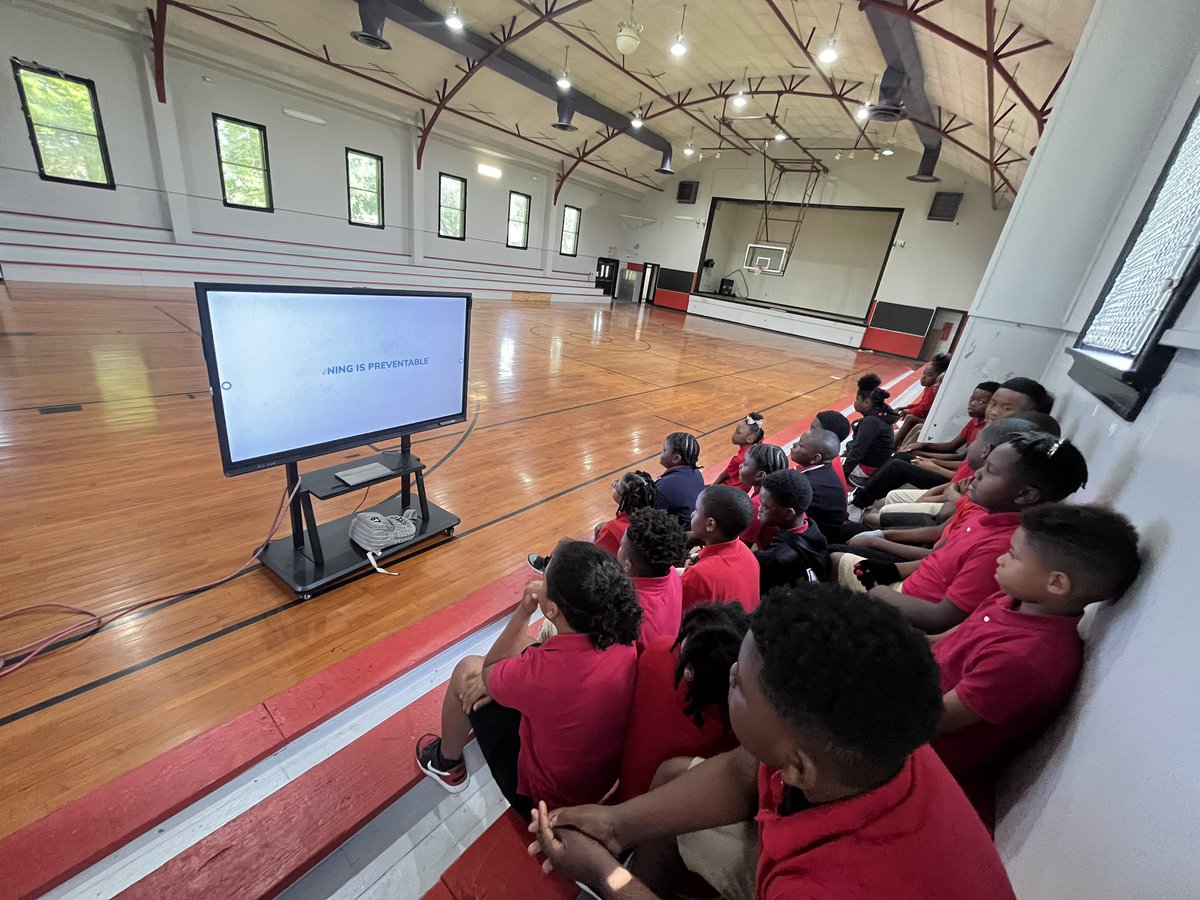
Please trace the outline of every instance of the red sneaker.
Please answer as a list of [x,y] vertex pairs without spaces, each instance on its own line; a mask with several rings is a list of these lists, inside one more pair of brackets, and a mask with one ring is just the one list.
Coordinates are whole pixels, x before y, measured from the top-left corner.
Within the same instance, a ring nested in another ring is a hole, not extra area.
[[447,770],[442,770],[438,765],[440,754],[441,738],[437,735],[430,733],[422,736],[418,741],[416,747],[416,755],[419,768],[449,793],[460,793],[468,786],[469,776],[464,760]]

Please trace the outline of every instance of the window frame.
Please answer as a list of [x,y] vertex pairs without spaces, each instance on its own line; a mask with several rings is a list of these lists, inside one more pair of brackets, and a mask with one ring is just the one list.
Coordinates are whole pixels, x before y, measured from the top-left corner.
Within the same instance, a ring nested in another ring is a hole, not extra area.
[[1107,358],[1104,350],[1088,345],[1087,337],[1094,321],[1101,313],[1129,257],[1154,211],[1160,195],[1192,130],[1200,127],[1200,97],[1193,105],[1164,165],[1131,230],[1088,316],[1071,347],[1065,349],[1073,361],[1067,375],[1126,421],[1134,421],[1165,374],[1175,355],[1176,347],[1164,339],[1192,295],[1200,286],[1200,244],[1195,244],[1174,262],[1179,273],[1168,285],[1170,292],[1141,348],[1135,354],[1114,354],[1129,360],[1124,368]]
[[[506,222],[506,248],[528,250],[529,246],[530,222],[532,215],[532,195],[517,191],[509,190],[509,197],[508,216]],[[523,197],[527,203],[527,214],[524,223],[523,244],[514,244],[509,242],[510,236],[509,232],[514,221],[512,217],[512,203],[514,196]]]
[[[564,212],[561,224],[559,254],[568,257],[578,257],[579,238],[582,228],[582,208],[569,205],[564,205]],[[577,225],[573,235],[572,252],[566,252],[563,247],[567,233],[566,224],[567,210],[574,210],[577,214]]]
[[[273,188],[271,178],[267,129],[263,125],[231,116],[212,112],[214,138],[218,165],[218,173],[222,194],[223,205],[232,208],[268,213],[274,213],[275,209]],[[258,130],[262,138],[263,168],[268,205],[263,207],[231,202],[228,197],[224,175],[225,162],[222,157],[218,125],[220,120],[252,128]]]
[[[64,184],[78,185],[115,191],[116,185],[104,130],[96,86],[93,80],[73,75],[31,62],[25,62],[14,56],[11,61],[21,109],[25,119],[39,174],[42,180]],[[24,86],[20,76],[22,69],[83,85],[88,90],[99,149],[107,180],[103,182],[69,178],[47,174],[34,123],[29,108]]]
[[[438,202],[437,206],[438,212],[437,233],[439,238],[462,241],[466,241],[467,217],[467,199],[468,183],[466,178],[449,173],[439,172],[438,181]],[[461,235],[447,234],[442,233],[442,185],[443,179],[449,179],[460,182],[462,186],[462,204],[461,211],[462,231]]]
[[[348,224],[360,227],[373,228],[383,230],[386,226],[384,199],[384,161],[382,156],[346,146],[345,151],[345,164],[347,191],[347,217]],[[359,156],[373,158],[378,164],[378,195],[379,223],[373,223],[357,221],[353,219],[352,191],[357,190],[350,183],[350,157],[352,153]]]

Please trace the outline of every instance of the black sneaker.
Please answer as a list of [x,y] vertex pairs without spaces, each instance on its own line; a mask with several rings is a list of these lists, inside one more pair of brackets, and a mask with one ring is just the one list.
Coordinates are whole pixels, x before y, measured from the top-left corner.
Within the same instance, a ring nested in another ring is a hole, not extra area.
[[543,556],[531,553],[527,557],[527,563],[531,568],[540,573],[544,573],[549,564],[551,556]]
[[417,741],[416,754],[419,768],[449,793],[459,793],[467,788],[469,780],[469,775],[464,760],[446,770],[439,768],[441,740],[439,736],[432,734],[425,734]]

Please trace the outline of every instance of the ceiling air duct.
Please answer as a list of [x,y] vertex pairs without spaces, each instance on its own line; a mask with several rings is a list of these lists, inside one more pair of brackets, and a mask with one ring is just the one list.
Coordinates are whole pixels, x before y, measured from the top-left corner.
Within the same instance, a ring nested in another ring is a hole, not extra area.
[[552,124],[555,129],[566,132],[575,132],[579,128],[571,123],[575,112],[574,104],[571,97],[564,95],[557,98],[557,111],[558,121]]
[[905,178],[910,181],[922,183],[930,183],[939,182],[940,178],[933,173],[935,169],[940,155],[940,145],[933,147],[925,147],[917,172]]
[[351,32],[351,36],[357,41],[372,49],[383,50],[392,50],[391,44],[383,36],[383,30],[387,15],[387,6],[385,0],[360,0],[359,7],[362,30]]
[[675,173],[672,167],[672,149],[669,144],[662,152],[660,165],[656,167],[655,172],[666,175],[673,175]]

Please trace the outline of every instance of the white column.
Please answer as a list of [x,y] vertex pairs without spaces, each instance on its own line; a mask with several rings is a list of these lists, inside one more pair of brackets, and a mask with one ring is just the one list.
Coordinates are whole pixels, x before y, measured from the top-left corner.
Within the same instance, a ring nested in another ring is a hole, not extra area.
[[[144,57],[142,70],[146,81],[145,95],[149,103],[152,144],[151,148],[162,175],[162,185],[165,195],[168,222],[172,230],[173,240],[177,243],[187,243],[193,241],[193,236],[186,177],[184,172],[178,126],[169,83],[166,88],[167,103],[158,103],[155,83],[153,55],[149,54]],[[167,60],[167,72],[171,63]]]

